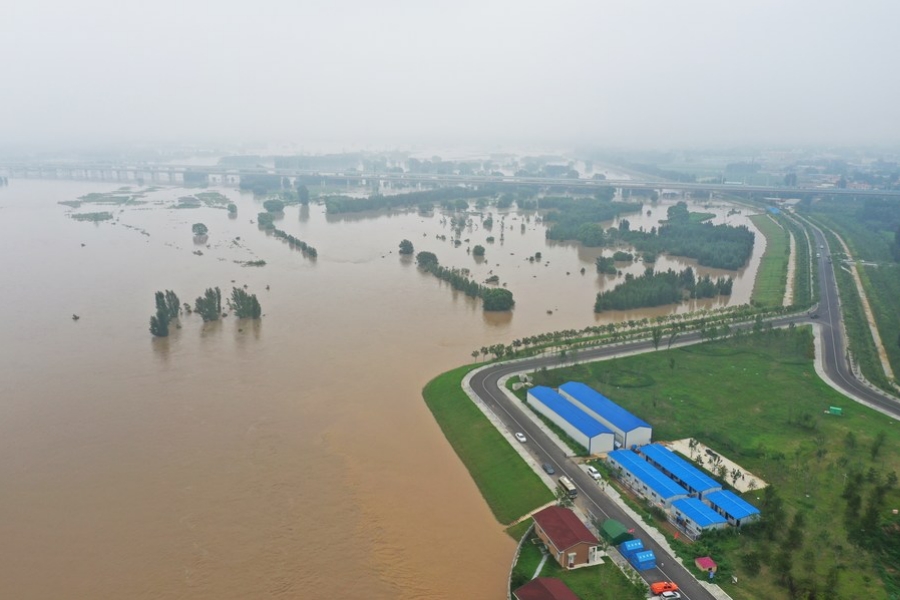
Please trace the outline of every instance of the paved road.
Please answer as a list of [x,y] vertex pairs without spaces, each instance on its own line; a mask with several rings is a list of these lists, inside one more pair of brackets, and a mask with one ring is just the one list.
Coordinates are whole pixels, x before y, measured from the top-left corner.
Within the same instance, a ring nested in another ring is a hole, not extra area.
[[[566,474],[580,490],[578,505],[587,513],[602,519],[613,518],[638,531],[644,530],[643,524],[635,521],[604,493],[596,483],[550,439],[534,421],[524,413],[520,402],[510,399],[498,384],[502,377],[516,373],[533,371],[542,367],[550,368],[566,363],[558,356],[532,358],[488,367],[474,374],[469,382],[473,391],[510,431],[523,431],[529,440],[524,445],[538,464],[551,463],[558,475]],[[820,277],[820,304],[807,315],[783,317],[772,321],[773,326],[809,323],[818,325],[821,354],[821,367],[832,386],[855,398],[873,406],[895,418],[900,419],[900,402],[856,380],[849,367],[841,327],[841,317],[833,263],[828,261],[827,243],[821,231],[815,230],[815,241]],[[640,536],[646,546],[656,552],[658,568],[641,573],[648,583],[663,580],[674,580],[682,590],[683,597],[689,600],[715,598],[690,573],[651,538],[646,534]],[[636,353],[654,350],[652,342],[648,340],[578,351],[578,362],[607,359],[625,353]],[[678,344],[702,341],[698,332],[680,337]]]

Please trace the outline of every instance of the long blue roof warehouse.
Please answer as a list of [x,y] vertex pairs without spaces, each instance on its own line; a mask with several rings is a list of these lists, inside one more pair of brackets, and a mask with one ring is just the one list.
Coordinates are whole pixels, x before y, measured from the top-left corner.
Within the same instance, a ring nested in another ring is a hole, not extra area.
[[590,454],[606,453],[613,449],[615,437],[611,430],[552,389],[544,386],[537,386],[530,389],[527,394],[530,405],[561,428],[570,436],[588,449]]
[[627,448],[649,444],[651,440],[652,430],[651,426],[601,394],[592,388],[580,382],[567,382],[559,387],[560,394],[569,399],[593,417],[608,426],[615,434],[616,440],[622,447]]
[[607,460],[614,469],[618,467],[622,468],[622,480],[631,488],[654,503],[666,507],[670,506],[673,501],[688,496],[688,492],[660,471],[651,465],[631,450],[616,450],[609,453]]
[[652,444],[640,448],[639,452],[646,460],[687,490],[691,494],[702,498],[705,493],[720,490],[722,485],[662,445]]
[[727,490],[708,493],[703,500],[720,514],[727,518],[729,523],[738,526],[752,521],[758,518],[761,513],[758,509],[735,494]]
[[696,498],[684,498],[672,502],[672,511],[676,524],[692,538],[696,538],[704,531],[708,529],[727,527],[727,519]]

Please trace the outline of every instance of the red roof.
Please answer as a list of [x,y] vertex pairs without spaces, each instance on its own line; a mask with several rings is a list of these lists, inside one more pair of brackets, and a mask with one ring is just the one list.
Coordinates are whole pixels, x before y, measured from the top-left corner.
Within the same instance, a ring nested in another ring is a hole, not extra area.
[[718,567],[711,557],[706,557],[699,557],[695,559],[695,565],[702,570],[707,571],[711,569],[714,570]]
[[596,545],[599,541],[571,510],[558,506],[551,506],[534,514],[533,519],[559,551],[563,551],[581,542]]
[[578,598],[561,580],[554,578],[537,578],[515,590],[513,593],[517,600],[578,600]]

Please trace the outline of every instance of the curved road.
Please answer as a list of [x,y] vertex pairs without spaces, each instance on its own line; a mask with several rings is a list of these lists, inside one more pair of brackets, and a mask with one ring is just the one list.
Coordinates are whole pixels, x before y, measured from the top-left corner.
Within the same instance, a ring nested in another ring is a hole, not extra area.
[[[526,448],[538,464],[551,463],[559,475],[566,474],[580,490],[578,505],[588,514],[600,519],[613,518],[638,531],[644,530],[643,523],[635,521],[601,490],[599,486],[560,449],[523,410],[520,402],[510,399],[499,384],[501,377],[567,363],[558,356],[531,358],[487,367],[472,375],[469,382],[471,389],[510,431],[522,431],[527,437]],[[775,326],[786,326],[791,323],[817,324],[821,350],[820,365],[831,385],[854,399],[877,409],[893,418],[900,419],[900,401],[864,384],[855,378],[849,367],[844,343],[838,294],[832,263],[827,258],[827,244],[822,232],[816,228],[814,234],[820,277],[820,304],[807,315],[786,317],[770,321]],[[675,581],[681,589],[682,596],[688,600],[715,598],[684,567],[647,535],[641,535],[643,543],[656,554],[658,568],[640,572],[648,583],[663,580]],[[626,353],[654,351],[652,341],[645,340],[578,351],[577,362],[603,360]],[[681,336],[678,345],[702,341],[698,332]]]

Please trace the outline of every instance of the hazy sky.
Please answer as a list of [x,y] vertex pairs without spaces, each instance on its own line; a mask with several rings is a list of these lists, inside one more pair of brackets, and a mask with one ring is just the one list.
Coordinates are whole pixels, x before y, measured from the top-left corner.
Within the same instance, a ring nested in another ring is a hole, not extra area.
[[431,140],[461,144],[588,143],[600,146],[668,146],[708,144],[900,143],[900,78],[896,64],[900,54],[900,3],[893,1],[720,0],[524,1],[339,0],[335,1],[160,0],[149,2],[78,0],[17,0],[5,3],[0,20],[0,143],[83,143],[131,141],[262,141],[331,142],[384,146]]

